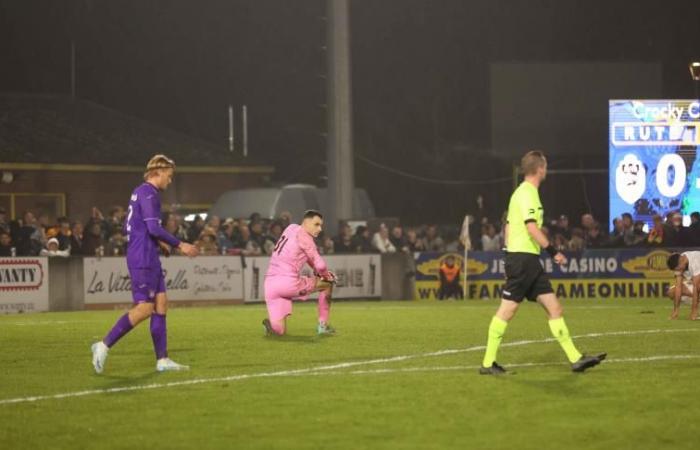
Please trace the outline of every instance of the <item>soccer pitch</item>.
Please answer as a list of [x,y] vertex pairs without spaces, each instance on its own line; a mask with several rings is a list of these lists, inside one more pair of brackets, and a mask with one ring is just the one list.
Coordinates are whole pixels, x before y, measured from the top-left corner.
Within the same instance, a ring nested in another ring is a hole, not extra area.
[[687,320],[688,306],[681,309],[682,320],[669,321],[670,301],[597,301],[565,301],[566,320],[581,352],[608,351],[608,361],[583,374],[572,374],[560,346],[551,338],[544,313],[536,304],[524,304],[506,334],[497,360],[513,373],[500,377],[478,375],[488,324],[498,304],[478,301],[416,302],[338,302],[333,305],[331,322],[338,330],[336,337],[315,336],[316,305],[296,303],[286,338],[264,338],[260,323],[265,314],[263,305],[232,307],[171,309],[168,316],[170,354],[176,361],[193,366],[189,372],[157,374],[147,323],[136,328],[112,349],[103,375],[94,375],[89,344],[101,338],[121,313],[114,311],[55,313],[0,316],[0,449],[154,448],[341,449],[453,448],[470,449],[695,449],[698,445],[696,385],[700,377],[700,323]]

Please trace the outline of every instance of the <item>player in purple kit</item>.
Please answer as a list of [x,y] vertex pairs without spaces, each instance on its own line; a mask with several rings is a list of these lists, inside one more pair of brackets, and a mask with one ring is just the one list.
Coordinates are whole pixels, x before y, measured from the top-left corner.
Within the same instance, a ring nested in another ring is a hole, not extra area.
[[175,362],[168,358],[166,320],[167,302],[165,282],[158,252],[159,246],[168,254],[171,248],[178,248],[182,254],[192,257],[198,255],[198,249],[193,245],[180,241],[165,231],[161,225],[159,192],[165,190],[172,181],[175,165],[174,161],[163,155],[155,155],[149,160],[144,176],[145,182],[135,189],[131,196],[125,227],[128,241],[127,254],[127,266],[129,271],[134,307],[118,320],[104,339],[92,345],[92,363],[97,374],[102,373],[109,350],[116,342],[142,321],[150,317],[150,329],[157,361],[156,371],[185,370],[189,367]]

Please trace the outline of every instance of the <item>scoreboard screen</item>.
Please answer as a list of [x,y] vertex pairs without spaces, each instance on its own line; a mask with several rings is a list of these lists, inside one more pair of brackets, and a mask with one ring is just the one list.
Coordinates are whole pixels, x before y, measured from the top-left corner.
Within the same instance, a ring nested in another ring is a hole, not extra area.
[[608,226],[612,229],[612,219],[624,213],[630,213],[635,221],[642,220],[651,228],[653,216],[657,214],[664,216],[670,212],[678,211],[682,214],[684,223],[688,225],[690,213],[700,210],[700,159],[697,150],[700,143],[700,100],[610,100],[609,105],[609,184],[610,220]]

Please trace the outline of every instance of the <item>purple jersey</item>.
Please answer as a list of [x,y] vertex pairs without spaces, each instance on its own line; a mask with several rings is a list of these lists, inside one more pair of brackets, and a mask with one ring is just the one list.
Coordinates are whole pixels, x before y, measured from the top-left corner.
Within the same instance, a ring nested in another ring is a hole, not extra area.
[[150,183],[145,182],[135,189],[131,196],[125,226],[128,244],[127,249],[127,266],[131,269],[154,268],[160,268],[159,251],[158,241],[163,241],[174,247],[179,245],[180,241],[164,230],[161,225],[160,212],[160,202],[158,189]]

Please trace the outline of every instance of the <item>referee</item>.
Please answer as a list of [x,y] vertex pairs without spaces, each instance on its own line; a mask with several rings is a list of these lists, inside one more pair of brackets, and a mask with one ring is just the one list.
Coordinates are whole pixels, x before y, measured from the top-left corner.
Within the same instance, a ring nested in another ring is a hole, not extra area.
[[524,180],[514,192],[509,203],[505,236],[507,251],[505,262],[506,281],[500,306],[489,325],[487,346],[480,373],[486,375],[505,374],[506,370],[495,361],[498,349],[509,321],[514,317],[522,300],[538,301],[547,312],[550,330],[563,349],[572,366],[573,372],[581,372],[600,363],[606,357],[605,353],[594,356],[586,356],[581,354],[574,345],[562,314],[562,307],[539,260],[541,248],[544,248],[557,264],[566,264],[566,257],[552,246],[540,228],[543,221],[543,209],[537,190],[546,176],[548,162],[541,151],[530,151],[521,159],[521,170],[524,175]]

